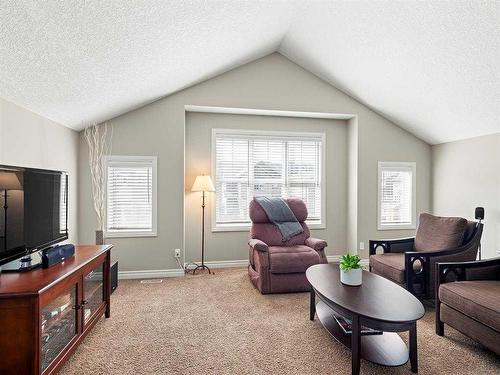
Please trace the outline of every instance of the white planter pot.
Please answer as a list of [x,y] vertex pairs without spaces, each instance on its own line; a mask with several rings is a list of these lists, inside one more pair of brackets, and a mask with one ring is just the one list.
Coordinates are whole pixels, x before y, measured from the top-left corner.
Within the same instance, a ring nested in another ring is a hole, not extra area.
[[343,284],[353,286],[358,286],[362,284],[362,270],[361,268],[359,269],[354,269],[347,271],[340,269],[340,279]]

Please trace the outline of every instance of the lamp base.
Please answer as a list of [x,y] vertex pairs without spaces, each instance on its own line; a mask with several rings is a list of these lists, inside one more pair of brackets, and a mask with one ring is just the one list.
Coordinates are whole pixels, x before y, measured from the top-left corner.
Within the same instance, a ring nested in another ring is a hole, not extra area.
[[198,265],[193,269],[192,273],[194,276],[197,270],[202,270],[202,271],[206,269],[206,271],[207,269],[209,274],[213,274],[212,273],[209,267],[204,264],[200,265]]

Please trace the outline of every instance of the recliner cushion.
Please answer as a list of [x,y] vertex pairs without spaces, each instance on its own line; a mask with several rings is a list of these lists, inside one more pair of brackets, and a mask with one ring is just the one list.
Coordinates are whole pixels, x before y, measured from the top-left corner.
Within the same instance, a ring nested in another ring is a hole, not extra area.
[[369,263],[372,268],[372,272],[396,282],[396,283],[403,284],[405,283],[405,260],[404,253],[387,253],[383,254],[370,255],[369,259]]
[[440,217],[425,213],[419,215],[419,223],[415,239],[415,251],[435,251],[453,249],[460,246],[463,242],[468,222],[466,219],[457,217]]
[[318,253],[310,247],[303,245],[297,245],[295,246],[270,246],[269,249],[270,272],[274,274],[301,273],[305,272],[310,266],[320,263],[320,257]]
[[439,289],[439,300],[443,303],[456,310],[485,325],[500,332],[500,280],[480,280],[478,281],[470,281],[450,282],[441,285]]

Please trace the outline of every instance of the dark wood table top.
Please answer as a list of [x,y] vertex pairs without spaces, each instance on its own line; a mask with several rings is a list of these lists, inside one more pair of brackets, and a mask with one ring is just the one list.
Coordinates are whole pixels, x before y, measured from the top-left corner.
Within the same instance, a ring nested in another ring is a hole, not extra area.
[[425,312],[423,305],[416,297],[400,286],[378,275],[363,270],[363,280],[361,286],[348,286],[341,283],[339,266],[335,264],[320,264],[309,267],[306,272],[306,277],[320,298],[328,301],[360,316],[385,322],[398,323],[415,321],[421,318]]
[[15,295],[22,294],[27,295],[40,293],[73,272],[91,261],[103,253],[111,249],[114,245],[77,245],[75,248],[75,256],[67,259],[63,262],[48,268],[44,269],[40,267],[34,270],[25,272],[6,272],[0,274],[0,298]]

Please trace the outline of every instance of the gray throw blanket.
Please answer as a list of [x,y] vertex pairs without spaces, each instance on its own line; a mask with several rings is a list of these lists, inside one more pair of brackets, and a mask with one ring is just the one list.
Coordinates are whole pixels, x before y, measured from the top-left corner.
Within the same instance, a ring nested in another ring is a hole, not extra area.
[[262,207],[271,222],[276,225],[281,233],[283,242],[287,241],[294,236],[299,234],[304,231],[294,214],[286,202],[281,198],[255,197],[256,202]]

